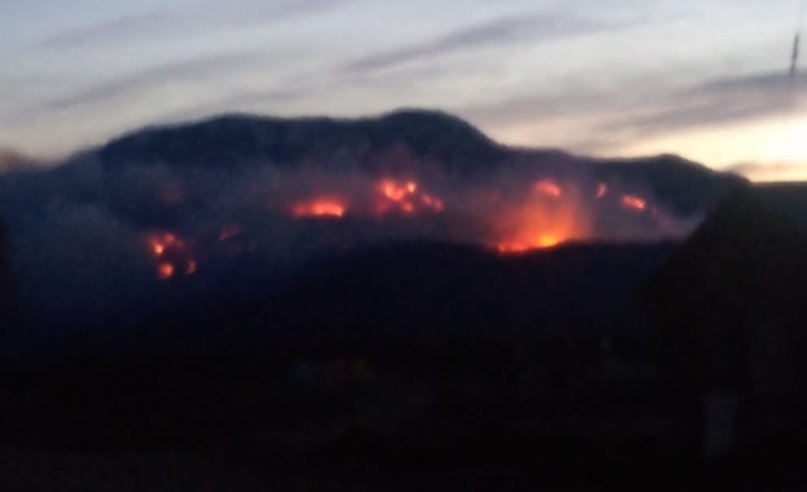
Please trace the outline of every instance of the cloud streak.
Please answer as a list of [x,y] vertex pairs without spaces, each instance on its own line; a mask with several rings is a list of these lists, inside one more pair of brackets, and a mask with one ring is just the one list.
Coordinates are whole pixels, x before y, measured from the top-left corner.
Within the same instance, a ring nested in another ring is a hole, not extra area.
[[120,17],[90,25],[61,32],[47,38],[35,47],[49,49],[58,48],[73,47],[77,45],[100,44],[111,41],[119,41],[123,38],[145,35],[156,27],[167,27],[168,20],[164,13],[154,11],[145,13]]
[[651,79],[642,84],[647,89],[626,92],[618,88],[607,90],[591,89],[580,81],[569,81],[565,90],[537,95],[527,94],[502,100],[497,102],[457,108],[458,112],[485,126],[556,124],[561,121],[574,121],[578,136],[566,143],[577,150],[594,151],[609,147],[614,147],[663,135],[707,127],[737,124],[781,115],[783,119],[803,108],[807,99],[807,80],[802,79],[792,86],[784,70],[721,78],[698,83],[679,89],[663,89],[664,81]]
[[527,38],[549,39],[592,32],[603,27],[585,20],[548,16],[534,17],[514,16],[499,19],[489,23],[463,28],[434,39],[367,56],[353,61],[341,67],[344,72],[370,72],[393,68],[397,66],[419,61],[432,59],[463,51],[511,43]]
[[763,182],[791,180],[807,181],[807,163],[784,162],[764,163],[755,163],[743,163],[737,164],[729,168],[728,171],[742,175],[754,181]]
[[259,52],[238,53],[193,59],[157,67],[109,82],[93,86],[60,98],[52,99],[47,105],[49,110],[64,110],[91,104],[101,104],[108,101],[133,95],[139,92],[155,87],[178,82],[189,82],[210,76],[238,70],[266,60],[268,54]]

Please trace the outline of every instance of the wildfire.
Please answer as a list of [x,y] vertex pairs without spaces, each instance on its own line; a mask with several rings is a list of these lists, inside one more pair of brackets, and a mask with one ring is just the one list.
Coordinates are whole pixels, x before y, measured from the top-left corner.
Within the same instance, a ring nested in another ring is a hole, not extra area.
[[647,201],[644,199],[636,196],[628,195],[623,195],[622,200],[622,205],[626,208],[633,211],[638,212],[644,212],[647,208]]
[[169,232],[151,234],[147,238],[148,247],[155,259],[156,265],[156,277],[160,280],[165,281],[175,277],[179,269],[176,265],[185,265],[181,270],[186,275],[194,275],[198,270],[198,266],[197,261],[190,256],[186,242],[173,233]]
[[571,184],[564,186],[553,180],[543,179],[529,186],[529,194],[523,195],[520,203],[509,200],[494,205],[492,226],[496,239],[488,243],[491,248],[503,254],[517,254],[537,250],[553,248],[572,240],[584,240],[592,236],[591,217],[589,207],[589,199],[585,199],[581,190]]
[[417,213],[420,206],[437,213],[441,212],[445,210],[445,204],[443,200],[435,196],[425,193],[419,191],[420,188],[417,182],[411,181],[399,182],[392,179],[385,179],[380,182],[379,187],[381,199],[376,205],[376,212],[383,215],[391,210],[396,210],[407,215]]
[[[410,221],[422,217],[429,227],[421,229],[439,238],[451,237],[481,245],[501,254],[518,254],[554,248],[572,242],[621,238],[618,231],[614,234],[605,229],[613,223],[626,223],[625,230],[652,227],[651,220],[655,221],[657,230],[676,230],[677,224],[671,222],[656,204],[637,194],[625,194],[632,189],[598,180],[577,182],[569,177],[546,178],[518,181],[506,176],[499,181],[492,179],[485,183],[473,184],[471,189],[458,189],[451,192],[451,217],[426,217],[446,211],[447,203],[426,183],[411,179],[386,177],[372,181],[352,179],[341,186],[330,180],[318,180],[301,195],[284,195],[282,202],[270,201],[268,209],[296,218],[339,219],[350,213],[351,222],[367,220],[375,227],[401,227],[402,231],[412,230]],[[197,274],[207,265],[200,258],[206,260],[219,251],[238,254],[242,251],[260,251],[259,245],[241,224],[223,222],[220,229],[203,230],[197,238],[169,231],[152,232],[145,237],[145,249],[151,257],[156,278],[162,281],[177,280]],[[199,257],[194,254],[196,249],[217,241],[222,242],[233,240],[232,247],[221,245]],[[341,229],[334,223],[327,227],[337,234]],[[335,188],[323,189],[326,183]],[[381,220],[389,215],[390,220]]]
[[175,249],[184,247],[183,243],[177,236],[172,233],[164,233],[150,236],[148,240],[150,248],[155,256],[162,256],[169,249]]
[[386,179],[381,182],[380,187],[381,191],[387,202],[383,202],[377,206],[380,213],[384,213],[397,204],[397,208],[404,213],[409,214],[415,212],[415,205],[411,200],[414,196],[417,190],[417,183],[410,181],[403,183],[399,183],[393,180]]
[[157,268],[157,275],[159,279],[163,280],[167,280],[173,277],[175,272],[175,267],[170,263],[164,262],[166,263],[160,263]]
[[549,249],[560,245],[563,241],[558,237],[552,234],[540,234],[531,240],[521,241],[517,240],[512,242],[502,242],[496,245],[496,249],[499,253],[506,254],[518,254],[541,249]]
[[312,201],[299,203],[293,206],[293,215],[296,217],[323,217],[340,218],[345,215],[347,208],[344,203],[339,200],[330,198],[319,198]]

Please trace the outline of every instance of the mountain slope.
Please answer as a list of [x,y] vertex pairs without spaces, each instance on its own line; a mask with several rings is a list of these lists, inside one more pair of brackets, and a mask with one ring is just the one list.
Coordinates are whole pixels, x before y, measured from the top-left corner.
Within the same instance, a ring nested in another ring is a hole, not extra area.
[[442,112],[422,110],[402,110],[376,118],[341,120],[322,117],[316,118],[289,119],[243,115],[224,116],[190,124],[147,128],[116,139],[103,147],[98,154],[104,167],[112,172],[148,164],[160,164],[176,169],[214,169],[224,172],[251,165],[270,163],[288,169],[303,165],[345,172],[356,170],[373,173],[447,173],[453,176],[483,178],[487,175],[516,167],[531,173],[549,173],[555,175],[588,175],[608,181],[616,181],[666,200],[681,213],[696,214],[712,206],[724,192],[745,182],[737,176],[718,173],[673,155],[629,160],[603,160],[580,158],[555,150],[512,149],[495,143],[467,122]]

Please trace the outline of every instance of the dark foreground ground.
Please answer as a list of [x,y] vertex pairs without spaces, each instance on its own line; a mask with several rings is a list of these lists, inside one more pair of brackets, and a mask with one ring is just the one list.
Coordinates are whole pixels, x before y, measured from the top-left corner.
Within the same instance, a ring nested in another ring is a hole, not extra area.
[[574,349],[546,342],[547,352],[525,356],[523,350],[469,347],[460,354],[415,354],[416,364],[403,359],[386,361],[358,355],[296,358],[257,367],[254,361],[240,371],[209,364],[134,370],[129,373],[88,365],[82,371],[41,374],[6,371],[0,403],[0,491],[52,490],[209,490],[213,491],[292,490],[639,490],[807,490],[807,472],[797,444],[763,443],[719,462],[704,464],[692,439],[694,425],[687,406],[664,390],[658,373],[646,360],[593,354],[582,340]]
[[[632,304],[633,293],[670,250],[663,248],[571,248],[551,254],[502,261],[474,251],[459,252],[454,248],[405,248],[336,263],[272,299],[221,307],[221,301],[190,304],[191,312],[128,322],[138,329],[126,332],[127,323],[105,323],[96,333],[116,335],[104,342],[92,337],[35,360],[24,354],[0,361],[0,490],[223,490],[325,490],[495,490],[806,490],[807,409],[766,401],[745,401],[736,422],[707,425],[698,388],[675,380],[665,366],[660,328]],[[726,446],[721,459],[705,462],[703,438],[705,428]],[[749,431],[733,438],[733,426]]]

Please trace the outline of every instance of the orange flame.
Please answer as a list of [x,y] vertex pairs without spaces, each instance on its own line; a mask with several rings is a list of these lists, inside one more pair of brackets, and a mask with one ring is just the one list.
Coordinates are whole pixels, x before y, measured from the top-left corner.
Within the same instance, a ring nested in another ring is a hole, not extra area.
[[506,254],[516,254],[525,253],[533,250],[546,249],[552,248],[560,245],[563,241],[553,234],[541,234],[531,240],[507,242],[502,242],[496,245],[496,248],[499,253]]
[[392,180],[383,180],[380,186],[385,197],[390,200],[396,202],[402,202],[408,195],[412,194],[416,191],[417,187],[416,183],[410,181],[402,185]]
[[179,270],[187,275],[193,275],[198,269],[198,265],[195,259],[189,257],[188,248],[184,240],[175,234],[170,232],[164,232],[160,233],[152,233],[146,237],[149,250],[155,258],[156,266],[156,277],[160,280],[169,280],[177,275],[177,264],[184,264],[186,268]]
[[[496,239],[488,244],[502,254],[514,254],[555,247],[571,240],[583,240],[591,236],[590,215],[585,201],[580,199],[580,190],[574,187],[562,188],[555,182],[544,180],[532,185],[533,194],[526,196],[522,203],[505,202],[494,212],[496,222],[492,225]],[[551,197],[551,202],[544,198]]]
[[173,277],[175,272],[175,267],[170,263],[164,262],[166,263],[160,263],[157,268],[157,275],[160,280],[167,280]]
[[622,203],[624,207],[630,210],[637,212],[644,212],[647,207],[647,201],[644,199],[636,196],[628,195],[623,195],[622,199]]
[[296,217],[326,217],[339,218],[343,217],[347,209],[345,205],[340,200],[329,198],[319,198],[312,201],[296,204],[293,208],[293,215]]
[[559,185],[553,181],[549,180],[543,180],[536,182],[533,188],[534,191],[548,197],[557,199],[562,197],[563,193],[563,189]]
[[442,212],[445,208],[445,203],[441,199],[426,193],[419,192],[419,185],[414,181],[398,182],[392,179],[383,179],[379,185],[379,189],[384,200],[377,203],[375,207],[377,213],[382,215],[392,210],[396,210],[405,214],[413,214],[418,212],[418,204],[422,205],[433,212]]
[[149,246],[152,252],[156,256],[162,256],[169,249],[181,249],[183,245],[182,241],[177,236],[172,233],[163,233],[161,234],[154,234],[148,237]]

